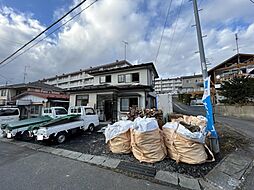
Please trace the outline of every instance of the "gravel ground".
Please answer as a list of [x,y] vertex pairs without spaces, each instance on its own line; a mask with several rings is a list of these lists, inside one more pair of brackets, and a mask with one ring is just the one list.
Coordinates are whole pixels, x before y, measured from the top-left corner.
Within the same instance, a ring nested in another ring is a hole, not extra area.
[[[162,170],[180,173],[189,175],[195,177],[201,177],[205,175],[225,156],[236,149],[244,146],[249,143],[248,139],[240,134],[236,132],[229,129],[228,127],[217,124],[217,130],[220,136],[221,155],[217,157],[215,162],[210,163],[206,163],[198,165],[192,165],[181,163],[178,164],[173,160],[169,158],[165,158],[163,161],[152,164],[140,163],[146,165],[155,167],[158,170]],[[90,154],[105,156],[138,163],[140,162],[131,154],[115,154],[111,153],[108,147],[105,143],[105,138],[103,134],[95,132],[94,133],[85,132],[75,135],[68,139],[64,144],[58,145],[53,145],[54,147],[66,149]]]

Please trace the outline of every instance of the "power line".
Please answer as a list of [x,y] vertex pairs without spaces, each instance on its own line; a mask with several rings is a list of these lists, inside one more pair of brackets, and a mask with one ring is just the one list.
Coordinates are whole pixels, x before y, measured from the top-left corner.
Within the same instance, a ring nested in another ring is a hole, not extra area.
[[166,26],[167,22],[171,7],[172,3],[172,0],[171,0],[168,7],[165,21],[164,26],[162,31],[160,40],[157,52],[156,54],[155,63],[156,64],[158,57],[161,46],[162,41],[164,34],[164,33]]
[[5,58],[5,59],[0,62],[0,65],[4,63],[6,61],[12,57],[28,45],[34,41],[43,34],[51,28],[62,20],[67,16],[73,11],[83,4],[86,0],[84,0],[81,2],[73,8],[60,18],[44,30],[31,40],[25,44],[9,56]]
[[[193,22],[193,17],[192,17],[189,22],[189,23],[184,32],[182,37],[180,39],[179,44],[178,42],[175,49],[176,50],[172,52],[175,52],[171,55],[175,57],[176,53],[178,50],[178,48],[182,46],[182,42],[183,42],[186,36],[187,32],[187,31],[190,27],[192,22]],[[201,0],[199,4],[200,7],[203,2],[203,0]]]
[[181,14],[182,7],[184,0],[182,0],[181,3],[179,10],[178,8],[177,16],[175,24],[173,31],[172,37],[169,44],[170,44],[170,45],[168,53],[169,55],[172,46],[171,46],[173,42],[175,34],[176,28],[178,23],[180,12]]
[[71,21],[78,16],[84,11],[90,7],[99,0],[96,0],[94,1],[86,7],[72,17],[68,20],[55,29],[44,37],[44,38],[41,39],[31,46],[16,56],[7,62],[6,62],[0,66],[0,68],[4,67],[5,66],[16,59],[20,56],[22,55],[34,47],[42,41],[44,40],[54,33],[62,27]]

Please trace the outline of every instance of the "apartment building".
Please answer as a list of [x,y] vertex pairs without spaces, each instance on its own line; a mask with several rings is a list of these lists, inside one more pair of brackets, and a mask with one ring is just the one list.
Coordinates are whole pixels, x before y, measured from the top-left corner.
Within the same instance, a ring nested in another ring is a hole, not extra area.
[[156,79],[155,82],[155,90],[157,94],[163,94],[167,93],[174,94],[195,93],[201,93],[203,90],[203,86],[202,88],[203,82],[203,80],[202,75],[192,75],[190,76],[184,76],[175,78],[161,79]]
[[94,67],[91,67],[87,69],[81,69],[78,71],[65,74],[59,75],[41,80],[41,82],[58,87],[64,89],[68,90],[72,88],[87,86],[95,84],[94,83],[94,76],[90,75],[89,73],[93,71],[100,71],[112,69],[125,67],[127,66],[131,66],[131,64],[124,60],[122,61],[116,61],[116,62],[103,65]]

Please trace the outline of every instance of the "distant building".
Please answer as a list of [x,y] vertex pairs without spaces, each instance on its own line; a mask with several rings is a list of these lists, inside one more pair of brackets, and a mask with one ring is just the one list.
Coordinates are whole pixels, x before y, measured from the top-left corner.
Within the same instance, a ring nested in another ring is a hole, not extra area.
[[213,95],[212,99],[214,103],[219,103],[219,101],[224,99],[225,98],[218,93],[221,87],[221,84],[225,81],[227,81],[235,77],[254,77],[254,54],[245,54],[241,53],[235,55],[224,61],[208,71],[208,73],[211,77],[211,82],[212,92],[214,92],[215,94],[215,90],[216,88],[216,95],[217,96]]
[[181,94],[188,93],[203,93],[203,79],[202,75],[193,75],[191,76],[185,76],[181,77],[182,79],[182,88],[180,92]]
[[81,69],[78,71],[60,75],[56,75],[55,77],[52,77],[41,80],[41,82],[61,88],[67,90],[73,88],[82,87],[92,85],[94,84],[94,76],[93,76],[88,73],[95,71],[103,71],[118,68],[126,67],[132,65],[126,61],[122,60],[124,61],[118,61],[111,63],[94,67],[91,67],[87,69]]
[[45,84],[37,81],[37,82],[26,83],[0,86],[0,106],[9,105],[14,105],[19,107],[21,112],[21,116],[24,118],[31,117],[35,117],[41,114],[42,107],[61,106],[68,107],[69,103],[69,98],[62,89],[54,86]]
[[182,78],[178,77],[180,78],[172,78],[160,79],[156,79],[155,82],[155,90],[157,94],[168,94],[166,93],[174,94],[178,94],[180,91],[182,87]]
[[203,91],[203,80],[202,75],[193,75],[189,76],[185,76],[176,78],[160,79],[156,79],[155,82],[155,90],[157,94],[163,94],[168,93],[172,94],[197,93],[202,93]]
[[213,84],[215,84],[219,89],[221,82],[226,81],[235,77],[243,76],[247,76],[254,77],[254,54],[244,54],[240,53],[235,55],[224,61],[208,71],[209,75],[211,76],[211,80]]

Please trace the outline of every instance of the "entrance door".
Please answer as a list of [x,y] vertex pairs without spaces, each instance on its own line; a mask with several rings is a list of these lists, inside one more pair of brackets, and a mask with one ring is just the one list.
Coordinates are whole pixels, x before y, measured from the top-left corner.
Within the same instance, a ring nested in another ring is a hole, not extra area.
[[112,121],[113,117],[113,104],[112,100],[105,100],[104,105],[104,112],[106,120],[107,121]]

